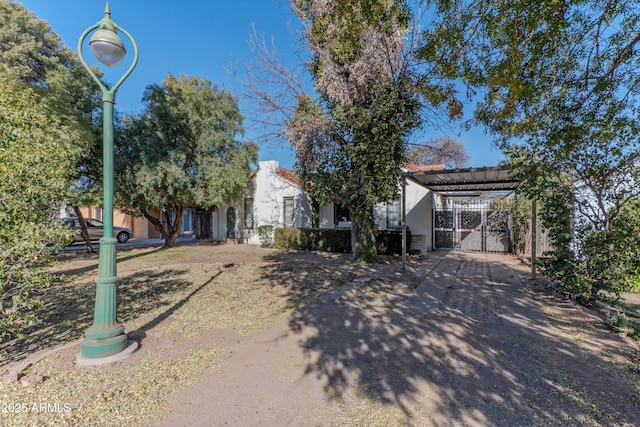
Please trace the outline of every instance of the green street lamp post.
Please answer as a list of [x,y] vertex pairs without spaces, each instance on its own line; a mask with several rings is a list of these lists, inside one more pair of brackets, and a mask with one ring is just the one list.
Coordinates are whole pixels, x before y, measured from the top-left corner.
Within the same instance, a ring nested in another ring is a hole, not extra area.
[[[136,350],[138,345],[135,341],[128,341],[122,324],[118,323],[116,317],[116,283],[118,279],[116,273],[116,240],[113,234],[114,179],[114,107],[116,91],[137,65],[138,57],[138,49],[135,41],[128,32],[114,23],[111,19],[110,7],[107,2],[104,18],[84,31],[78,42],[78,54],[81,62],[102,91],[103,99],[103,217],[104,221],[103,236],[100,240],[98,275],[96,279],[96,298],[93,325],[87,329],[77,361],[81,365],[92,365],[109,362],[128,356]],[[133,44],[134,56],[132,64],[116,84],[110,90],[103,84],[83,58],[82,46],[87,35],[95,30],[89,45],[95,57],[105,66],[117,66],[124,58],[126,51],[116,29],[126,35]]]

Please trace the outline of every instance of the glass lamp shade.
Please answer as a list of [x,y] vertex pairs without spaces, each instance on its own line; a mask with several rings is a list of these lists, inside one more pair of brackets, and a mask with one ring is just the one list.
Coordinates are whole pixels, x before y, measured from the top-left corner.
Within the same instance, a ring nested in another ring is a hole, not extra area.
[[95,57],[103,64],[107,66],[115,66],[122,62],[126,53],[124,46],[119,36],[112,30],[101,28],[93,35],[89,44],[90,47]]

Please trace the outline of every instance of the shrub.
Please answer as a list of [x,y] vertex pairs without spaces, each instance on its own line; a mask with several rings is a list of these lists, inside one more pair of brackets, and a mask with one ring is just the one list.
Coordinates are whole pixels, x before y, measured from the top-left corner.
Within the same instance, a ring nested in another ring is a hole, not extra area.
[[[402,254],[402,230],[377,230],[376,235],[376,241],[379,255],[383,254],[387,255],[396,254]],[[407,227],[406,243],[407,251],[408,253],[411,246],[411,232]]]
[[262,225],[258,227],[258,234],[259,240],[261,244],[261,247],[266,248],[270,248],[274,246],[274,227],[271,225]]
[[[279,228],[275,230],[274,247],[279,248],[311,251],[316,250],[331,252],[351,252],[351,230],[344,228],[325,229],[323,228]],[[378,254],[390,254],[402,252],[402,235],[401,230],[378,230],[376,233],[376,239]],[[410,231],[407,229],[407,248],[410,248],[411,236]]]
[[338,229],[304,228],[278,228],[275,232],[274,246],[277,248],[303,250],[319,250],[331,252],[351,252],[351,230],[342,228]]
[[556,289],[570,295],[583,304],[590,305],[598,298],[600,291],[607,291],[619,296],[622,291],[637,289],[640,282],[640,230],[640,200],[630,200],[611,220],[610,226],[606,229],[598,229],[591,223],[574,219],[570,200],[548,197],[547,207],[542,213],[544,222],[551,226],[550,230],[555,249],[543,263],[549,277],[558,281]]

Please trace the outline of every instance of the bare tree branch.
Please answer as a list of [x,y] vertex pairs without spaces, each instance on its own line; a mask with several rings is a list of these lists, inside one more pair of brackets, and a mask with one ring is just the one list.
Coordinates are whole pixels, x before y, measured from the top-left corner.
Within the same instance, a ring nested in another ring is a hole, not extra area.
[[302,62],[294,66],[288,65],[280,55],[273,37],[267,39],[264,33],[259,33],[253,25],[253,30],[248,41],[254,60],[241,64],[237,61],[224,69],[242,86],[243,90],[239,93],[239,97],[253,107],[249,111],[249,119],[258,126],[260,130],[259,142],[281,143],[286,141],[285,126],[293,118],[298,100],[310,96],[311,91],[305,87],[303,75],[306,71]]
[[455,139],[448,137],[439,137],[422,144],[417,144],[411,143],[407,153],[407,160],[414,163],[421,164],[444,164],[449,168],[459,168],[464,167],[468,164],[469,156],[463,144]]

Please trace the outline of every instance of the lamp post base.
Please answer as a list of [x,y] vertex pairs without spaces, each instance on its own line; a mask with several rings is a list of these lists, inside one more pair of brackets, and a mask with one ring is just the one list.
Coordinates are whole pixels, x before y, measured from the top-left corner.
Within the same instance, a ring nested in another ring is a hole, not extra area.
[[122,333],[117,336],[103,339],[92,339],[85,336],[85,338],[82,342],[81,347],[81,354],[87,358],[95,358],[106,357],[117,354],[125,350],[128,346],[127,335]]
[[100,249],[98,269],[98,276],[95,281],[96,285],[96,295],[93,325],[86,332],[81,348],[81,353],[84,358],[91,359],[104,358],[121,353],[128,347],[127,340],[123,325],[118,323],[116,317],[116,308],[117,304],[116,285],[118,278],[116,274],[116,239],[103,237],[100,241]]
[[118,353],[109,356],[101,357],[87,357],[82,354],[82,352],[77,355],[76,361],[79,366],[87,366],[98,365],[115,362],[126,358],[130,356],[137,350],[139,345],[138,342],[132,340],[128,340],[124,349]]

